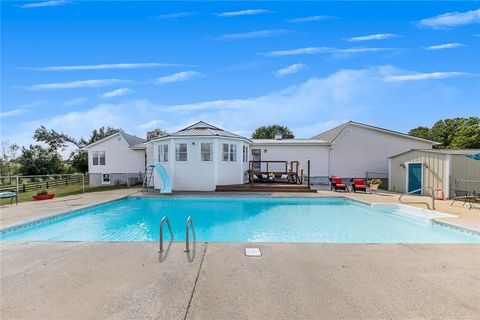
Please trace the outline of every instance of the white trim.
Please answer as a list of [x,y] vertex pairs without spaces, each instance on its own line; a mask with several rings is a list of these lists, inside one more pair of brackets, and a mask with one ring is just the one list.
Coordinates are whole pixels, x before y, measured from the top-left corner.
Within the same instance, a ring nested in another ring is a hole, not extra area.
[[392,163],[391,159],[388,159],[388,190],[391,191],[392,191]]
[[406,168],[406,189],[405,187],[406,192],[405,193],[411,192],[409,190],[409,165],[412,164],[420,164],[421,166],[421,190],[422,188],[420,195],[423,195],[424,179],[424,167],[422,162],[414,161],[410,162],[406,162],[405,164]]
[[[87,149],[91,147],[101,143],[110,139],[116,136],[119,136],[121,132],[117,132],[102,139],[85,146],[81,149]],[[122,137],[122,138],[128,146],[128,142]]]
[[451,179],[452,163],[452,156],[453,155],[449,154],[446,156],[445,167],[445,174],[443,184],[445,186],[443,186],[445,190],[443,190],[445,200],[450,198],[450,183]]

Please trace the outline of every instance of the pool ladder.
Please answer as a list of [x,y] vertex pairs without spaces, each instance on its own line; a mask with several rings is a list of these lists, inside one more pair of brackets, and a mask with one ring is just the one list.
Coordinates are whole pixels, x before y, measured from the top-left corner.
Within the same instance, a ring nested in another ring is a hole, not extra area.
[[169,230],[169,232],[171,236],[171,241],[174,241],[174,236],[171,227],[170,223],[167,216],[163,216],[160,222],[159,229],[159,253],[163,253],[164,249],[163,244],[163,231],[164,223],[166,223]]
[[[174,241],[174,237],[171,226],[169,220],[167,216],[163,216],[160,222],[159,229],[159,253],[163,253],[164,249],[163,242],[163,232],[164,224],[166,223],[169,230],[169,232],[171,236],[171,241]],[[187,219],[186,222],[186,226],[185,230],[186,230],[185,251],[186,253],[190,252],[190,227],[192,232],[193,238],[194,241],[195,239],[195,234],[193,222],[193,221],[190,215]]]
[[[419,189],[411,191],[407,193],[401,195],[398,200],[399,200],[400,203],[407,204],[424,204],[426,205],[428,209],[432,209],[435,210],[435,200],[434,189],[430,186],[426,186]],[[421,192],[425,189],[429,189],[431,190],[432,208],[429,207],[431,206],[427,203],[429,202],[402,202],[402,199],[404,196],[411,195],[420,191]]]

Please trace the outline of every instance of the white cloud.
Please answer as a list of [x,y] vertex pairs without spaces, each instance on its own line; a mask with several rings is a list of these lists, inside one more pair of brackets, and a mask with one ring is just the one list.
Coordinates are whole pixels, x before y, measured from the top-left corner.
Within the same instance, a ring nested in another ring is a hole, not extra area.
[[336,18],[334,16],[326,15],[317,15],[315,16],[311,16],[296,18],[288,20],[288,22],[293,23],[303,23],[308,22],[323,21],[332,19]]
[[142,129],[143,130],[149,130],[157,128],[164,125],[165,123],[165,121],[163,120],[156,119],[140,124],[138,127]]
[[379,40],[395,38],[401,37],[401,36],[397,34],[387,33],[380,33],[378,34],[369,34],[371,35],[358,36],[345,39],[346,40],[350,42],[358,42],[375,40]]
[[134,69],[151,68],[172,67],[185,66],[180,64],[158,63],[117,63],[115,64],[107,64],[85,65],[56,66],[38,67],[27,67],[23,69],[26,69],[40,71],[69,71],[92,70],[97,70],[120,69]]
[[103,99],[107,99],[117,97],[123,96],[132,92],[132,90],[128,88],[120,88],[115,90],[103,93],[100,97]]
[[[281,90],[243,99],[212,100],[178,105],[162,105],[146,100],[133,100],[125,103],[111,104],[102,103],[90,109],[65,113],[29,122],[20,122],[8,132],[2,132],[2,138],[24,145],[31,142],[32,131],[41,124],[58,131],[63,131],[75,137],[87,136],[91,130],[103,126],[110,126],[122,128],[128,133],[144,136],[146,130],[158,126],[170,132],[202,119],[230,131],[249,136],[257,126],[278,122],[288,126],[295,132],[297,137],[310,137],[347,120],[355,120],[385,127],[396,130],[407,130],[416,125],[419,121],[411,118],[411,114],[421,108],[435,108],[435,113],[427,121],[435,121],[438,117],[451,114],[451,105],[460,105],[473,111],[479,97],[477,92],[467,91],[451,82],[447,83],[441,81],[397,82],[384,80],[397,76],[403,76],[413,73],[390,66],[378,66],[364,69],[343,69],[322,77],[316,77]],[[405,128],[399,127],[401,117],[411,127]],[[394,110],[404,110],[400,114]]]
[[394,75],[385,77],[384,80],[389,82],[396,81],[408,81],[427,80],[444,79],[449,78],[453,78],[465,76],[472,76],[473,74],[465,72],[432,72],[430,73],[418,73],[399,75]]
[[443,14],[433,17],[421,20],[417,24],[418,26],[423,27],[435,29],[445,29],[465,25],[472,24],[476,24],[480,23],[480,8],[475,10],[464,12],[451,12]]
[[91,87],[102,87],[109,86],[120,83],[126,80],[112,79],[93,79],[91,80],[83,80],[67,82],[55,83],[48,83],[32,85],[25,88],[32,90],[43,90],[64,89],[82,88]]
[[29,9],[33,8],[46,7],[54,7],[64,5],[70,3],[70,1],[62,0],[53,0],[51,1],[37,2],[20,5],[20,8]]
[[262,30],[247,32],[240,33],[226,34],[215,37],[215,39],[220,40],[236,40],[247,39],[264,38],[268,38],[277,36],[291,32],[289,30],[279,29],[272,29],[270,30]]
[[240,16],[247,15],[253,15],[264,14],[273,13],[273,11],[261,9],[247,9],[249,10],[245,10],[226,12],[216,14],[217,16],[224,17]]
[[307,66],[301,63],[296,63],[298,64],[293,64],[284,68],[278,70],[273,73],[278,77],[280,77],[292,74],[297,73],[303,70],[307,69]]
[[153,18],[157,19],[175,19],[193,16],[199,14],[196,12],[179,12],[175,13],[172,13],[168,14],[158,15]]
[[182,71],[184,72],[180,72],[165,76],[160,77],[155,80],[156,85],[157,84],[166,84],[176,82],[185,81],[202,76],[201,73],[194,71]]
[[12,117],[15,116],[20,115],[26,112],[28,110],[24,109],[13,109],[8,111],[0,112],[0,118]]
[[305,48],[300,48],[284,50],[272,51],[263,54],[266,56],[273,57],[291,56],[300,55],[308,55],[315,54],[332,52],[333,48],[325,47],[307,47]]
[[398,48],[386,48],[364,47],[342,48],[318,47],[308,47],[306,48],[300,48],[284,50],[272,51],[264,53],[263,55],[270,57],[294,56],[299,55],[305,55],[320,54],[324,53],[329,54],[354,54],[359,53],[374,52],[389,51],[398,50]]
[[465,47],[465,45],[461,43],[447,43],[443,44],[430,46],[423,48],[426,50],[436,50],[449,49],[461,47]]
[[63,104],[66,106],[77,106],[82,104],[87,101],[88,101],[88,98],[84,97],[78,97],[80,98],[75,98],[64,102]]

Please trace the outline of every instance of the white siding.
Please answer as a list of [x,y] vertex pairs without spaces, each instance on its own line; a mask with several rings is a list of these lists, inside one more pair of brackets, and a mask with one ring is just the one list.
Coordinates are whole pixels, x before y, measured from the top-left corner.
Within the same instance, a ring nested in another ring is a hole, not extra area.
[[336,175],[345,178],[365,177],[366,171],[382,173],[388,174],[388,157],[413,149],[428,149],[432,147],[432,143],[414,140],[407,137],[404,137],[358,126],[351,124],[339,135],[332,146],[331,155],[331,168],[330,175]]
[[328,176],[328,154],[329,146],[319,145],[278,145],[258,144],[256,143],[251,146],[251,149],[261,149],[261,161],[300,161],[300,167],[304,169],[304,173],[307,174],[307,163],[309,159],[311,162],[311,177],[322,176]]
[[[183,138],[170,138],[150,143],[148,148],[149,160],[149,164],[158,163],[158,145],[163,144],[169,144],[168,162],[163,163],[172,180],[172,189],[175,191],[214,191],[217,185],[241,184],[245,182],[244,180],[245,172],[248,168],[248,163],[243,163],[242,158],[242,145],[249,145],[248,143],[235,139],[216,137],[187,137]],[[226,162],[222,161],[222,143],[233,144],[237,145],[237,162]],[[201,143],[213,143],[213,161],[201,161]],[[188,151],[187,161],[176,161],[175,146],[178,143],[186,143]],[[160,190],[161,184],[160,179],[155,175],[154,180],[155,188]]]
[[[117,135],[88,148],[88,161],[89,173],[133,173],[144,172],[145,160],[145,150],[132,150],[127,143],[122,137]],[[93,165],[93,159],[92,152],[94,151],[105,151],[105,165]]]

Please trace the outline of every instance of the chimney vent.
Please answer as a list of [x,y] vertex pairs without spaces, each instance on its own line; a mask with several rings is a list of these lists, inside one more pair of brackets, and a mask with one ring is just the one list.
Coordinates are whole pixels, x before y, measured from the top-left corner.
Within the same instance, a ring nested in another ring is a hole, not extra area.
[[282,140],[283,138],[282,134],[276,134],[275,136],[275,140]]

